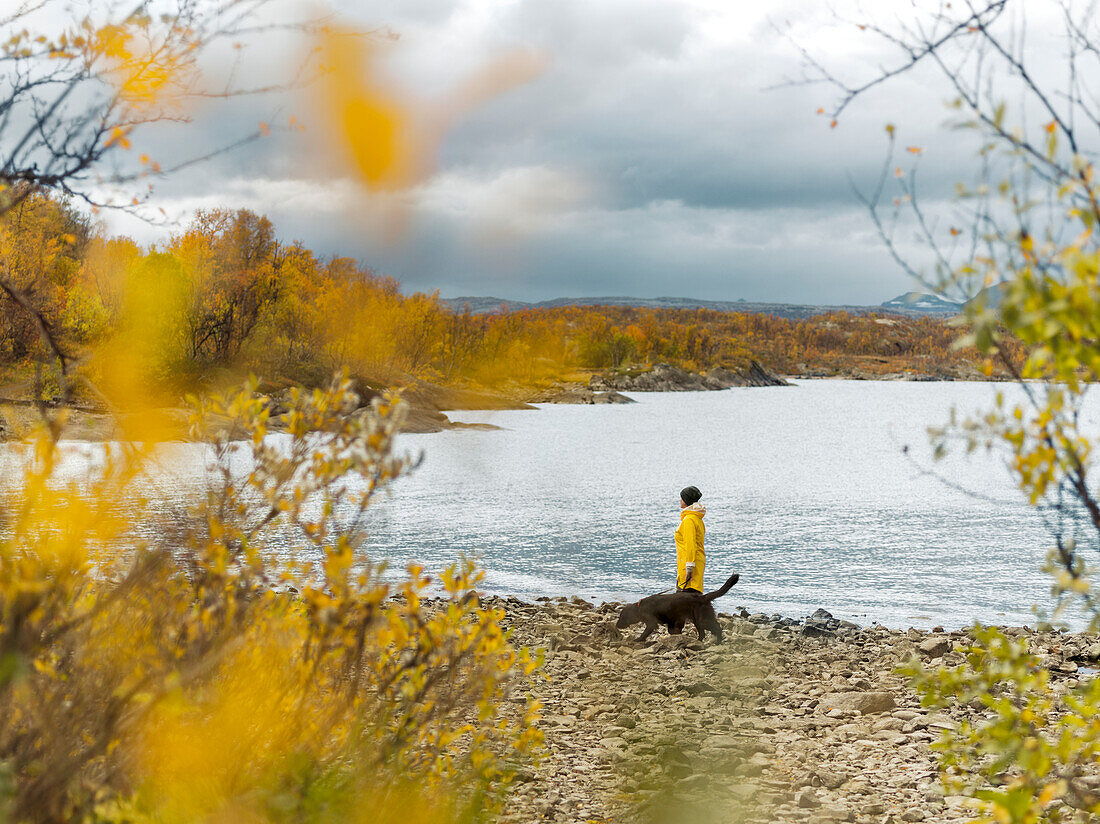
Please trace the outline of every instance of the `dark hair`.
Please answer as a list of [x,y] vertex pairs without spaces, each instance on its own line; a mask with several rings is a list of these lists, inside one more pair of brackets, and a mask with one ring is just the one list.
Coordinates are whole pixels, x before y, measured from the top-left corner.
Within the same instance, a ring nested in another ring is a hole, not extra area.
[[690,506],[697,502],[701,499],[702,494],[698,488],[694,486],[688,486],[683,489],[680,494],[681,500],[686,504]]

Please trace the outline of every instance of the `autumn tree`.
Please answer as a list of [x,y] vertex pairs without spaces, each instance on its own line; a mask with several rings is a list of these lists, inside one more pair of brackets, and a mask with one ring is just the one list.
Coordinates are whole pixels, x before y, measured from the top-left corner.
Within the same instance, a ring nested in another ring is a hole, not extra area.
[[126,237],[110,237],[98,230],[92,236],[82,257],[77,287],[101,306],[105,316],[105,328],[99,331],[105,332],[119,320],[125,296],[126,273],[131,271],[143,253],[134,241]]
[[442,324],[443,334],[440,350],[440,371],[445,380],[453,380],[468,370],[483,345],[486,335],[488,319],[472,314],[467,306],[460,312],[453,312],[444,316]]
[[323,266],[314,254],[299,243],[292,243],[283,247],[278,273],[278,285],[271,297],[271,303],[267,312],[266,328],[259,331],[261,351],[258,360],[274,369],[277,374],[300,379],[319,376],[322,372],[332,371],[321,367],[321,354],[329,325],[322,310],[326,292],[334,287],[323,274]]
[[401,313],[395,317],[392,332],[396,345],[396,365],[409,374],[419,374],[433,361],[438,353],[437,346],[444,321],[437,295],[414,294],[409,300]]
[[[20,184],[16,204],[0,217],[0,278],[7,288],[0,289],[0,361],[23,358],[41,349],[42,341],[38,324],[42,321],[59,330],[65,321],[67,304],[80,300],[77,277],[81,259],[89,241],[90,225],[88,219],[66,203],[43,196],[25,184]],[[89,310],[70,314],[70,325],[77,327],[95,311]],[[28,309],[28,305],[38,308],[40,316]]]
[[181,260],[189,279],[189,302],[186,319],[189,357],[198,364],[223,364],[237,354],[248,340],[263,316],[277,300],[285,254],[277,240],[270,220],[247,210],[216,210],[199,211],[188,230],[169,244],[169,250]]
[[[109,1],[90,5],[86,13],[75,18],[61,0],[9,4],[0,15],[0,74],[4,82],[0,102],[0,218],[43,192],[68,197],[92,207],[139,207],[151,189],[151,181],[194,162],[202,157],[157,158],[128,152],[132,141],[154,123],[186,123],[189,104],[196,100],[222,99],[264,91],[224,83],[214,88],[204,82],[199,61],[220,43],[246,48],[251,35],[259,31],[257,12],[264,3],[250,0],[177,0],[157,6]],[[15,280],[19,275],[0,272],[0,291],[26,314],[64,375],[65,392],[74,354],[62,346],[56,318],[51,316],[47,295]],[[227,144],[203,150],[203,157],[260,134],[260,123],[251,135],[242,133]]]

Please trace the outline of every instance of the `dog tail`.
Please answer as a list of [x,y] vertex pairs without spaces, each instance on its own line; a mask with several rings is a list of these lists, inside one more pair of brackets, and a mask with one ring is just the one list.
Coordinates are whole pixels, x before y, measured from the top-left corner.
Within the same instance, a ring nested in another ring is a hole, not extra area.
[[722,587],[714,591],[704,595],[704,600],[710,602],[725,595],[739,580],[739,574],[734,573],[725,583]]

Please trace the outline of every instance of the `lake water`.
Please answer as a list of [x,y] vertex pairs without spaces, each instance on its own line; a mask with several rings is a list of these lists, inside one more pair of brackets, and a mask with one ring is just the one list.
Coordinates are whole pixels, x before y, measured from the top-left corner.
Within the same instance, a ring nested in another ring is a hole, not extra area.
[[[399,449],[425,453],[422,466],[381,496],[369,514],[369,554],[401,566],[414,560],[433,572],[464,554],[477,556],[487,571],[483,590],[526,597],[579,595],[594,600],[633,600],[675,585],[673,533],[679,521],[678,492],[689,483],[700,487],[706,507],[707,588],[717,587],[735,570],[741,582],[716,606],[801,617],[821,606],[841,618],[896,627],[962,626],[970,623],[1035,624],[1032,605],[1050,606],[1050,581],[1040,570],[1051,538],[1010,481],[1002,458],[981,453],[932,464],[926,428],[945,421],[953,405],[963,414],[990,408],[995,392],[1014,390],[1002,384],[834,381],[822,379],[791,387],[741,388],[718,392],[635,394],[636,404],[607,406],[542,405],[535,411],[453,412],[454,420],[497,424],[499,431],[462,430],[398,437]],[[151,497],[162,499],[165,513],[201,485],[205,453],[193,445],[162,446]],[[95,444],[70,444],[75,466],[103,449]],[[1100,404],[1094,396],[1085,410],[1092,427],[1100,423]],[[952,485],[921,473],[931,467]]]
[[373,513],[372,552],[399,562],[416,560],[433,570],[462,553],[477,554],[487,570],[485,590],[528,597],[574,595],[597,599],[632,600],[675,584],[673,533],[679,521],[678,491],[690,483],[704,491],[708,588],[718,586],[734,570],[742,580],[717,606],[804,617],[818,607],[865,625],[874,621],[896,627],[989,623],[1034,624],[1033,604],[1050,606],[1050,582],[1040,569],[1051,539],[1010,481],[1002,458],[984,454],[949,459],[933,466],[947,480],[997,501],[979,500],[920,472],[931,463],[926,427],[944,422],[953,404],[963,413],[988,408],[1003,384],[833,381],[806,381],[794,387],[736,389],[720,392],[636,394],[637,404],[609,406],[540,406],[537,411],[454,412],[457,421],[496,423],[503,431],[461,430],[399,438],[401,448],[425,452],[423,467],[398,483]]

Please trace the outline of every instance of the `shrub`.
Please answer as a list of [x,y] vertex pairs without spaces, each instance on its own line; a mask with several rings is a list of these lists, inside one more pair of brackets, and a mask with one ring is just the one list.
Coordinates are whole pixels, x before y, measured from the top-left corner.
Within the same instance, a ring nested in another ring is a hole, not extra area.
[[[416,465],[392,449],[404,405],[391,395],[362,410],[346,379],[321,391],[293,393],[280,419],[286,434],[268,434],[276,410],[250,386],[226,397],[195,402],[191,431],[210,461],[210,483],[185,516],[157,523],[147,492],[152,471],[146,454],[131,446],[109,446],[93,472],[74,475],[59,446],[60,421],[44,428],[26,452],[21,483],[13,493],[0,544],[0,759],[5,817],[13,821],[106,820],[473,821],[499,805],[514,768],[538,746],[534,702],[504,703],[537,666],[528,652],[511,647],[497,611],[481,609],[473,589],[481,575],[472,562],[460,561],[440,575],[441,599],[425,600],[430,579],[414,566],[395,578],[362,554],[363,517],[375,493]],[[150,525],[160,534],[156,541],[141,538]]]

